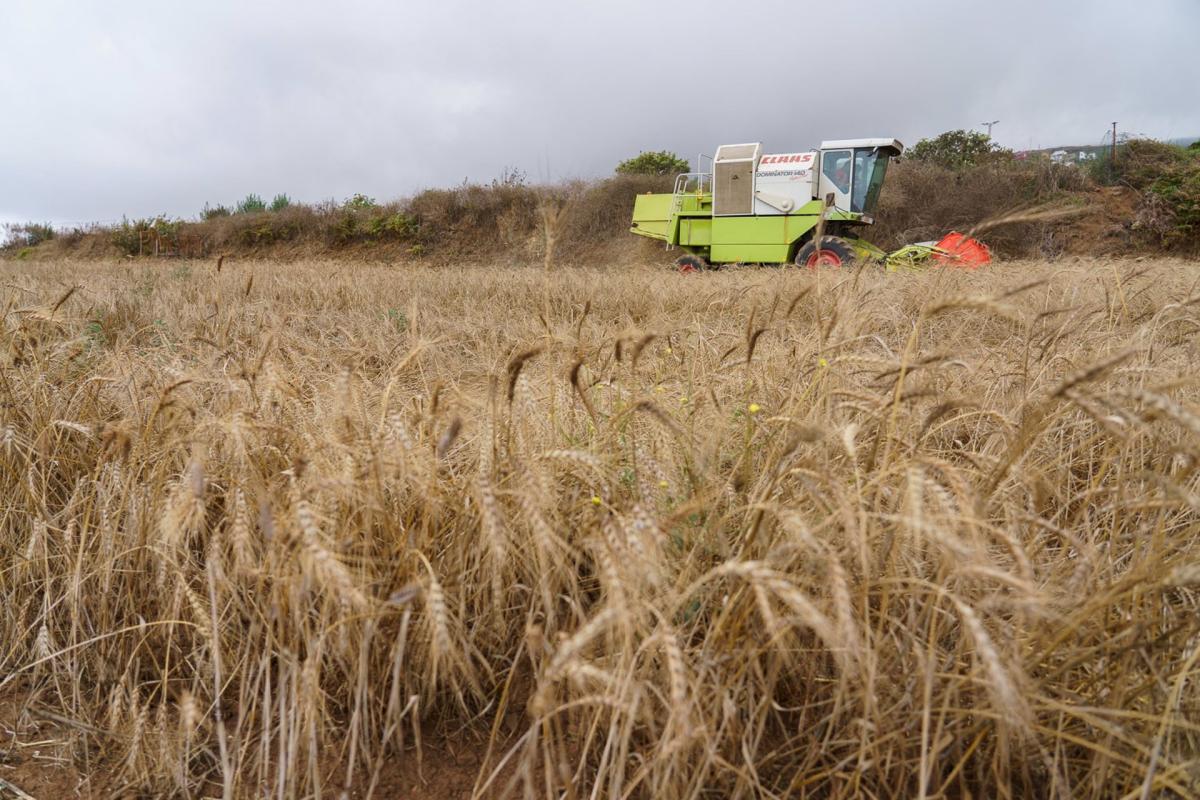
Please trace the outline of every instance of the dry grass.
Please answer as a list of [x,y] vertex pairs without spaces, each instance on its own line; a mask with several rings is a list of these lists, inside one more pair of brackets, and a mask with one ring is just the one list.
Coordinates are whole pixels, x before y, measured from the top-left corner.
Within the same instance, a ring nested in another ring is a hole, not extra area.
[[1200,792],[1198,473],[1200,425],[1196,380],[1200,293],[1192,264],[1163,262],[1011,263],[978,273],[901,274],[744,270],[688,278],[649,269],[393,269],[337,263],[99,264],[0,264],[4,317],[0,401],[0,692],[20,688],[73,726],[78,761],[148,795],[281,797],[369,793],[390,760],[418,760],[422,735],[483,736],[488,748],[477,791],[515,797],[1170,797]]

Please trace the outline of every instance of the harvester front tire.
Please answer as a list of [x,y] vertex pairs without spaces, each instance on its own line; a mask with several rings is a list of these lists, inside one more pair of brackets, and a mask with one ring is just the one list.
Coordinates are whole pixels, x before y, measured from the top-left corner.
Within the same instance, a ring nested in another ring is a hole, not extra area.
[[680,273],[686,274],[704,271],[712,268],[707,261],[701,257],[689,254],[689,255],[680,256],[675,262],[676,268]]
[[822,237],[819,249],[815,241],[809,241],[799,249],[794,261],[797,266],[815,269],[824,267],[831,268],[839,268],[852,264],[855,259],[854,251],[848,242],[838,237]]

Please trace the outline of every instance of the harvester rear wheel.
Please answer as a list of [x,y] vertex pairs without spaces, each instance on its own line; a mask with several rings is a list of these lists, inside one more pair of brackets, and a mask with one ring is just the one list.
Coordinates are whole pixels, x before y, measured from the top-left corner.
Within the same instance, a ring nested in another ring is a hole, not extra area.
[[839,268],[851,264],[855,259],[854,251],[848,242],[838,237],[822,237],[819,249],[815,241],[810,241],[801,247],[796,256],[795,261],[796,265],[813,269],[824,267]]
[[710,269],[712,268],[706,260],[699,256],[689,254],[681,256],[675,262],[678,271],[685,274],[698,272]]

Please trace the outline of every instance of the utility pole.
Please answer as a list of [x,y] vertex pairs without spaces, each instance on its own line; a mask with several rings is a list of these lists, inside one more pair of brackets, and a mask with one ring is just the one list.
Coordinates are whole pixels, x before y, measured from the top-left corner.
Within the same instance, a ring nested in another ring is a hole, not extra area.
[[1111,165],[1115,168],[1117,152],[1117,123],[1115,120],[1112,124],[1111,158]]
[[983,122],[980,124],[987,127],[987,134],[989,141],[992,137],[992,129],[995,124],[998,124],[999,120],[989,121]]

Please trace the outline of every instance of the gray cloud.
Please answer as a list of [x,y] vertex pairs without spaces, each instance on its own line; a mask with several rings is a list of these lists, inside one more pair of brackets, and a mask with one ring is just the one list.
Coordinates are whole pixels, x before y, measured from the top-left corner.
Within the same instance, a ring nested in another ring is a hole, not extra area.
[[807,2],[465,2],[209,2],[198,4],[8,0],[0,14],[0,95],[6,104],[0,130],[0,219],[103,220],[159,213],[193,216],[205,202],[231,202],[251,191],[317,200],[360,192],[387,199],[469,178],[484,181],[513,166],[540,180],[606,174],[619,159],[643,149],[671,149],[690,157],[728,141],[763,140],[769,148],[792,150],[829,138],[882,135],[906,141],[998,117],[995,138],[1012,148],[1098,142],[1114,118],[1128,131],[1160,137],[1200,135],[1200,64],[1192,43],[1200,27],[1200,5],[1192,0],[1084,0],[989,2],[926,0],[842,4]]

